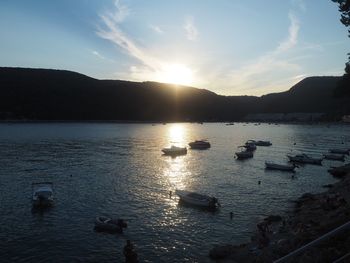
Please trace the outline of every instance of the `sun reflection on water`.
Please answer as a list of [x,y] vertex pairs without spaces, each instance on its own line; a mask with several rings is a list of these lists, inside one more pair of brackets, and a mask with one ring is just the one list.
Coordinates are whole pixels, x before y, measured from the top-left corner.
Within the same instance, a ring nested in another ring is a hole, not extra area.
[[[187,155],[180,156],[174,157],[165,157],[166,165],[163,172],[164,177],[168,179],[169,185],[173,192],[177,189],[185,189],[189,187],[190,181],[191,172],[188,168],[189,163],[188,162],[188,152]],[[168,139],[170,144],[183,147],[187,147],[187,130],[185,124],[176,123],[169,125],[168,134]],[[178,204],[174,202],[173,200],[173,204]]]
[[169,125],[168,136],[169,141],[174,144],[178,144],[178,146],[185,146],[186,143],[185,140],[187,136],[186,131],[185,125],[184,124],[177,123]]

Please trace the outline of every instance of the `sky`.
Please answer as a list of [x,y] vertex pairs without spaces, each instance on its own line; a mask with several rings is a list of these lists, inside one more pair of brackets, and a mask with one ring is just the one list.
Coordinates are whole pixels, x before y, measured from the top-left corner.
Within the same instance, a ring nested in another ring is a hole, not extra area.
[[339,21],[340,15],[336,4],[329,0],[252,0],[248,1],[228,0],[94,0],[0,0],[0,66],[63,69],[75,71],[99,79],[121,79],[135,81],[155,81],[185,85],[206,89],[222,95],[251,95],[260,96],[268,93],[285,91],[302,79],[309,76],[342,75],[350,46],[346,28]]

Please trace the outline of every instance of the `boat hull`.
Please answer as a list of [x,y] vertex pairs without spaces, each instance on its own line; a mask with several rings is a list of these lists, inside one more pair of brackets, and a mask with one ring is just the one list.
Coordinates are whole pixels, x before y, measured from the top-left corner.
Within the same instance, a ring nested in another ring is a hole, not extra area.
[[203,149],[207,149],[211,147],[210,143],[199,143],[191,142],[193,143],[189,143],[190,148],[193,149],[198,149],[202,150]]
[[244,152],[236,152],[235,154],[238,160],[239,159],[246,159],[251,158],[253,157],[253,153],[251,151],[248,151]]
[[330,160],[345,161],[345,157],[344,154],[325,154],[324,157],[325,159]]
[[163,149],[162,151],[164,155],[174,156],[183,155],[187,154],[187,149],[185,148],[183,149],[174,151],[174,150]]
[[330,149],[329,152],[335,154],[344,154],[349,155],[349,149]]
[[266,169],[276,170],[287,171],[294,172],[295,168],[295,166],[287,165],[283,165],[271,163],[265,162]]
[[180,190],[176,190],[175,192],[179,197],[181,202],[183,202],[187,204],[199,207],[208,208],[215,208],[216,206],[216,202],[214,202],[212,197],[201,195],[198,194],[198,196],[204,197],[200,199],[198,199],[194,198],[188,195],[191,194],[196,194],[191,192]]
[[287,156],[291,162],[293,162],[309,164],[322,165],[322,160],[324,159],[308,158],[302,158],[291,156]]

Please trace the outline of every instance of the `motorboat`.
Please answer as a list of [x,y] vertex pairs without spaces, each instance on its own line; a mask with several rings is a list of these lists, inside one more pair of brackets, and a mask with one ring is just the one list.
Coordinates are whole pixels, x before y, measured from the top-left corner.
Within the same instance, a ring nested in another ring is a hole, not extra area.
[[52,206],[53,202],[53,183],[51,182],[42,182],[38,183],[32,183],[32,196],[33,206],[36,207],[45,207]]
[[323,158],[317,158],[309,157],[308,155],[304,154],[298,154],[294,156],[288,155],[287,156],[291,162],[297,162],[301,163],[314,164],[321,165],[322,163]]
[[335,154],[344,154],[349,155],[350,149],[330,149],[329,152]]
[[165,155],[169,155],[174,156],[187,154],[187,148],[185,147],[178,147],[173,145],[169,148],[163,148],[162,151]]
[[324,158],[328,160],[332,160],[345,161],[345,155],[343,154],[335,154],[329,153],[331,154],[324,154]]
[[290,171],[294,172],[296,166],[295,164],[289,165],[291,164],[279,164],[271,162],[269,162],[265,161],[266,170],[267,169],[279,170],[284,171]]
[[257,148],[255,144],[255,143],[248,141],[242,146],[245,147],[247,151],[255,151]]
[[122,219],[114,219],[104,216],[97,216],[95,220],[95,230],[100,231],[115,233],[121,233],[123,232],[123,228],[127,228],[127,223]]
[[270,146],[273,144],[269,141],[267,141],[259,140],[257,141],[253,140],[248,140],[247,142],[253,143],[257,146]]
[[235,154],[238,160],[239,159],[243,159],[252,158],[253,156],[253,151],[248,151],[245,147],[241,146],[238,148],[245,149],[238,152],[235,153]]
[[213,208],[220,206],[220,205],[217,198],[197,193],[184,190],[178,190],[178,188],[175,192],[179,197],[181,202],[182,201],[188,204],[198,206],[200,207]]
[[188,143],[192,150],[193,149],[207,149],[211,147],[210,143],[208,141],[204,140],[197,140],[193,142]]

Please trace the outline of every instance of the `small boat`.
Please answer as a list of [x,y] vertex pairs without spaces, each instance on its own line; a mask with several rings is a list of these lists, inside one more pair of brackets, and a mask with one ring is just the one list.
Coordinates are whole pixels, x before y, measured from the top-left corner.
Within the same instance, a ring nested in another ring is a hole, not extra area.
[[174,156],[187,154],[187,149],[186,147],[182,147],[172,146],[169,148],[163,148],[162,151],[165,155],[169,155]]
[[239,159],[243,159],[252,158],[253,156],[253,151],[248,151],[245,147],[241,146],[238,148],[245,149],[238,152],[235,153],[235,154],[238,160]]
[[339,154],[344,154],[349,155],[349,151],[350,151],[349,149],[330,149],[329,151],[330,153]]
[[97,216],[95,220],[95,230],[100,231],[115,233],[121,233],[123,232],[123,228],[127,228],[127,223],[122,219],[113,219],[108,217],[102,216]]
[[53,183],[51,182],[43,182],[39,183],[32,183],[32,196],[33,206],[36,207],[47,207],[52,206],[53,202]]
[[181,201],[185,202],[185,203],[197,206],[209,208],[215,208],[220,205],[217,198],[201,194],[195,193],[197,192],[192,192],[184,190],[176,190],[175,193],[179,196],[180,200]]
[[242,146],[245,147],[247,151],[255,151],[257,148],[255,144],[255,143],[248,141]]
[[208,141],[204,140],[197,140],[193,142],[188,143],[192,150],[193,149],[207,149],[211,147],[210,143]]
[[273,144],[269,141],[267,141],[257,140],[259,141],[251,140],[246,141],[249,143],[249,142],[253,143],[257,146],[270,146]]
[[323,158],[317,158],[309,157],[308,155],[304,154],[298,154],[294,156],[287,155],[287,156],[291,162],[295,162],[304,163],[313,164],[322,165],[322,162]]
[[267,169],[279,170],[284,171],[290,171],[294,172],[296,166],[295,164],[291,165],[285,164],[279,164],[271,162],[269,162],[265,161],[266,170]]
[[224,125],[229,126],[231,126],[235,124],[233,123],[227,123]]
[[345,155],[343,154],[324,154],[324,158],[328,160],[332,160],[345,161]]

